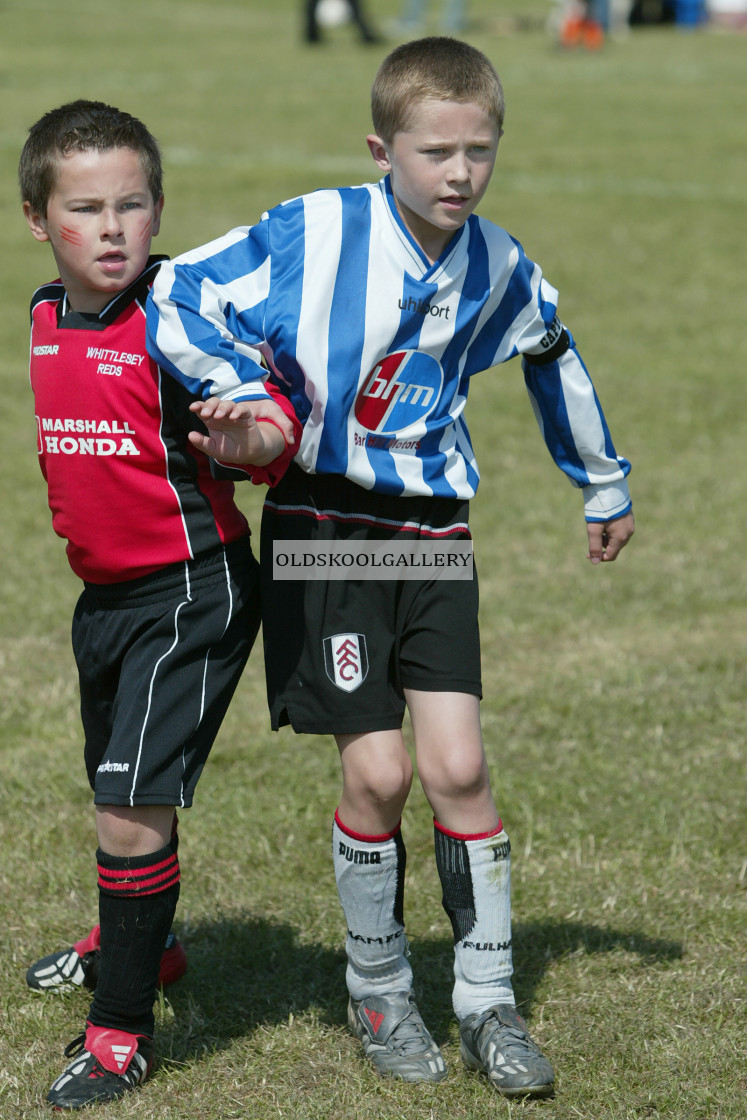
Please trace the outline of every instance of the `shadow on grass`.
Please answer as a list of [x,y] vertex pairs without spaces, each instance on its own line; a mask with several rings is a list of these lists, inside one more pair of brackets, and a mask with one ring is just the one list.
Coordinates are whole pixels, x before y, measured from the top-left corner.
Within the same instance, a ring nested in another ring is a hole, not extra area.
[[[346,1023],[345,952],[299,940],[297,931],[287,924],[241,916],[192,926],[185,939],[190,966],[186,978],[167,992],[175,1014],[170,1051],[165,1060],[186,1061],[228,1046],[233,1038],[245,1037],[258,1028],[281,1024],[312,1010],[319,1023],[338,1028]],[[568,921],[517,923],[514,930],[515,993],[522,1012],[531,1022],[532,1005],[547,968],[556,960],[581,951],[590,956],[623,950],[636,955],[644,965],[664,964],[681,958],[682,948],[677,942],[651,938],[635,930],[620,930]],[[419,1006],[435,1037],[441,1044],[450,1038],[454,1024],[451,1002],[453,947],[447,936],[417,941],[410,949]]]
[[621,951],[635,955],[641,964],[650,965],[665,964],[682,958],[682,946],[680,942],[650,937],[639,931],[630,929],[623,930],[571,921],[550,920],[517,924],[514,929],[514,985],[517,1002],[530,1017],[535,994],[550,964],[567,956],[582,952],[588,957]]
[[[527,923],[515,922],[513,928],[514,989],[517,1006],[524,1017],[531,1023],[532,1007],[547,970],[556,961],[579,952],[592,956],[623,950],[636,955],[641,963],[647,965],[664,964],[682,958],[682,946],[678,942],[648,937],[639,931],[617,929],[570,921],[549,920]],[[454,1023],[451,1001],[453,946],[445,939],[422,942],[412,947],[412,962],[419,1005],[432,1032],[440,1044],[448,1039]]]
[[188,1062],[207,1053],[227,1047],[233,1039],[247,1037],[260,1028],[287,1023],[291,1015],[297,1016],[312,1010],[320,1022],[339,1026],[345,1019],[345,952],[299,939],[298,931],[289,925],[240,914],[234,917],[205,921],[179,933],[188,955],[188,970],[184,979],[167,990],[166,996],[174,1011],[174,1025],[158,1027],[162,1043],[171,1034],[170,1045],[158,1047],[163,1061]]

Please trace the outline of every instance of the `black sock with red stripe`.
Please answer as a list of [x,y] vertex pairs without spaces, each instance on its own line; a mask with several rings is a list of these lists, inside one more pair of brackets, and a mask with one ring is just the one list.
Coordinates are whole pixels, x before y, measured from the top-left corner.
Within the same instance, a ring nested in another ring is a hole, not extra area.
[[172,923],[179,895],[180,868],[177,854],[178,836],[174,833],[169,844],[157,852],[137,857],[116,857],[97,849],[99,880],[99,912],[101,931],[101,949],[98,980],[88,1018],[90,1024],[153,1037],[154,1030],[153,1008],[163,947]]

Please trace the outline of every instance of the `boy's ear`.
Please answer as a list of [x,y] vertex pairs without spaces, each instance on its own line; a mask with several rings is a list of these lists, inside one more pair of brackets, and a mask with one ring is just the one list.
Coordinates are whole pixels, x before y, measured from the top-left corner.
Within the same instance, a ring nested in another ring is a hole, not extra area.
[[46,219],[33,208],[31,202],[23,201],[23,212],[32,235],[40,242],[49,241],[49,235],[46,226]]
[[385,172],[390,172],[391,166],[387,146],[381,138],[373,134],[367,135],[367,143],[372,156],[379,169]]

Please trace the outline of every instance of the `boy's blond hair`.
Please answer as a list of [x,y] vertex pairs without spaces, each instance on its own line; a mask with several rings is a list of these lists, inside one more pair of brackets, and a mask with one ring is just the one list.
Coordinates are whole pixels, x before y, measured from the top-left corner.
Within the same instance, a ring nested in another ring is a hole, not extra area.
[[428,37],[401,44],[386,57],[379,68],[372,87],[371,106],[373,124],[376,135],[389,144],[397,133],[407,128],[411,111],[414,106],[427,99],[479,104],[496,122],[500,130],[503,125],[505,106],[502,84],[492,64],[484,54],[465,42],[448,37]]

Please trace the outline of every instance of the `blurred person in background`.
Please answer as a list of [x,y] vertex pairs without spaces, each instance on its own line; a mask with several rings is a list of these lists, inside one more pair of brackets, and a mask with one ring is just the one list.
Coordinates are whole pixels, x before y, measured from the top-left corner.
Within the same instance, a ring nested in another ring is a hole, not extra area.
[[303,10],[304,16],[304,40],[309,43],[320,43],[322,40],[321,25],[332,26],[350,21],[354,22],[364,43],[373,44],[380,42],[380,37],[372,28],[364,12],[362,0],[304,0]]
[[730,30],[747,30],[747,0],[707,0],[705,7],[709,21],[717,26]]
[[[446,33],[460,32],[465,27],[467,5],[466,0],[442,0],[440,15],[440,27]],[[419,30],[424,23],[427,17],[428,0],[405,0],[397,27],[398,32],[407,33]]]

